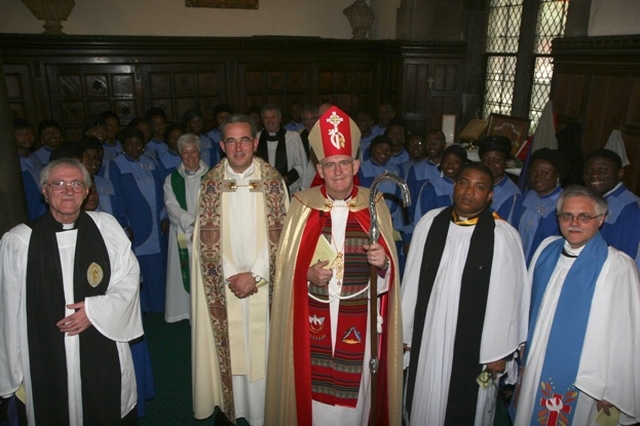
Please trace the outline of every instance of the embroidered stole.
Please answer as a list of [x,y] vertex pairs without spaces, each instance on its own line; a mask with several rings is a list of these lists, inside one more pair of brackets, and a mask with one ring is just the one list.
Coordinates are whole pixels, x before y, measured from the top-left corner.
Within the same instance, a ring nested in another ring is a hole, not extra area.
[[[221,408],[228,418],[235,419],[229,337],[226,300],[221,248],[221,235],[222,211],[221,200],[223,191],[233,190],[229,183],[224,181],[224,176],[227,160],[223,159],[220,163],[205,175],[202,180],[199,205],[200,241],[201,272],[204,283],[205,295],[211,318],[221,378],[222,393],[224,402]],[[256,167],[260,168],[262,179],[251,183],[255,186],[251,190],[263,192],[265,204],[264,213],[266,217],[270,257],[269,300],[271,301],[275,271],[275,253],[286,213],[286,201],[288,193],[277,171],[262,159],[254,157]]]
[[[335,347],[334,352],[332,339],[328,287],[309,286],[309,290],[314,296],[327,302],[321,302],[309,297],[309,325],[311,360],[311,382],[313,399],[328,404],[352,407],[356,406],[361,379],[364,354],[367,335],[368,291],[362,291],[368,286],[370,268],[366,254],[362,248],[362,244],[368,244],[368,235],[364,232],[352,213],[349,213],[345,233],[344,256],[344,270],[341,289],[341,297],[347,297],[362,292],[353,298],[340,301]],[[320,238],[331,240],[331,230],[332,224],[330,213],[322,213],[327,217]]]
[[[190,274],[189,267],[190,265],[188,249],[188,244],[183,234],[178,233],[177,235],[178,253],[184,290],[190,293]],[[184,177],[176,169],[171,175],[171,184],[177,201],[182,209],[186,211],[188,210],[186,198],[186,186]]]
[[[469,250],[462,275],[456,332],[454,343],[452,368],[445,420],[446,425],[466,424],[475,417],[478,387],[475,380],[480,373],[479,356],[493,257],[495,220],[489,209],[485,208],[479,215],[471,240]],[[423,254],[416,308],[414,315],[414,323],[406,399],[407,411],[411,414],[419,358],[426,314],[431,294],[446,245],[448,231],[451,223],[454,212],[451,205],[437,215],[434,219],[426,239]]]
[[[547,344],[544,361],[539,380],[539,384],[535,399],[537,408],[532,411],[532,423],[542,416],[553,424],[557,421],[566,424],[572,423],[578,392],[573,386],[577,375],[594,292],[599,275],[608,255],[608,246],[598,232],[593,239],[589,241],[571,267],[564,280],[555,312]],[[530,322],[528,334],[530,342],[534,336],[539,311],[547,286],[561,255],[565,240],[561,237],[548,245],[539,256],[534,272],[531,299]],[[563,409],[557,410],[558,405]],[[527,352],[525,363],[528,358]]]
[[[26,302],[30,368],[35,422],[42,424],[69,424],[69,411],[67,365],[65,347],[65,335],[54,325],[65,316],[65,304],[82,301],[88,297],[104,295],[109,286],[111,272],[109,255],[100,231],[90,216],[82,211],[76,222],[77,235],[75,247],[73,279],[73,300],[65,300],[61,261],[56,233],[62,231],[62,227],[48,211],[31,225],[32,230],[28,252],[26,284]],[[121,371],[116,343],[103,335],[94,327],[90,327],[79,335],[79,361],[80,365],[83,419],[85,424],[119,424],[121,416]]]

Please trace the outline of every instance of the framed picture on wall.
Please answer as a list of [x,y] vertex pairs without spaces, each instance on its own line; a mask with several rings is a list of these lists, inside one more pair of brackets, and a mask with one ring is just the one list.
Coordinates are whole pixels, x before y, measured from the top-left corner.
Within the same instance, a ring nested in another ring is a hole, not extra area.
[[506,136],[511,140],[512,146],[511,155],[515,156],[519,149],[528,137],[528,133],[530,124],[530,119],[526,119],[510,116],[498,114],[491,114],[488,121],[487,135],[493,135]]
[[185,5],[188,7],[199,7],[222,8],[250,9],[259,9],[259,0],[185,0]]

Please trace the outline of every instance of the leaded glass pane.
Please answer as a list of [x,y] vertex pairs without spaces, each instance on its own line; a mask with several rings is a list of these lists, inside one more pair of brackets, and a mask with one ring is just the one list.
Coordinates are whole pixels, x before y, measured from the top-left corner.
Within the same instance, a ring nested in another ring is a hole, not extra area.
[[520,33],[520,28],[523,0],[491,0],[490,10],[488,22],[486,52],[501,53],[516,53],[518,49],[518,41]]
[[569,5],[569,0],[542,0],[538,12],[538,19],[536,27],[536,38],[535,42],[534,53],[541,54],[551,54],[551,43],[553,38],[563,36],[565,28],[567,12]]
[[531,120],[530,132],[534,132],[538,124],[540,117],[545,106],[549,99],[552,76],[553,76],[553,67],[552,58],[547,56],[538,56],[536,59],[534,75],[531,96],[529,117]]
[[513,93],[515,77],[516,61],[516,56],[489,56],[487,59],[487,69],[485,89],[485,102],[483,115],[486,119],[491,113],[496,113],[510,115],[513,97]]

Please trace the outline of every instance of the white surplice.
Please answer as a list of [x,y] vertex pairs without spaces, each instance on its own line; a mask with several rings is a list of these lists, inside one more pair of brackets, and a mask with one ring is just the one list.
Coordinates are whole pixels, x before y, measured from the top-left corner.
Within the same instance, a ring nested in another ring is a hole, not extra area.
[[[132,251],[130,242],[113,216],[105,213],[87,212],[95,222],[104,240],[111,265],[111,280],[105,295],[85,298],[85,312],[93,327],[107,338],[116,342],[121,371],[121,415],[125,416],[136,406],[137,392],[133,363],[128,342],[143,335],[139,301],[139,265]],[[27,419],[31,422],[34,417],[27,330],[26,309],[26,277],[29,245],[31,229],[25,225],[19,225],[3,236],[0,247],[0,396],[10,396],[24,383],[26,394]],[[69,398],[69,417],[71,425],[83,425],[79,336],[65,336]],[[77,230],[57,233],[66,305],[75,303],[73,296],[73,277]],[[75,310],[65,309],[65,316],[73,314]]]
[[[475,226],[459,226],[450,222],[444,250],[427,308],[420,351],[412,405],[411,424],[436,426],[444,424],[452,365],[462,276]],[[526,339],[529,302],[530,296],[526,278],[526,269],[519,236],[516,230],[503,220],[496,220],[493,258],[478,365],[479,373],[487,363],[499,360],[513,353]],[[421,267],[425,242],[434,219],[443,209],[432,210],[423,216],[416,226],[407,260],[402,289],[403,332],[405,345],[411,346]],[[495,400],[495,389],[482,390],[479,386],[475,425],[492,423]],[[411,352],[405,352],[405,368],[409,367]]]
[[164,200],[170,224],[166,290],[165,315],[165,321],[170,323],[190,318],[191,302],[190,294],[184,288],[178,250],[178,241],[179,235],[186,239],[190,258],[192,249],[191,240],[193,232],[196,211],[198,206],[198,195],[202,176],[208,172],[208,166],[201,160],[198,169],[192,174],[187,174],[183,162],[176,170],[184,178],[185,186],[185,197],[187,205],[186,211],[181,207],[176,198],[172,184],[171,174],[167,176],[164,183]]
[[[303,183],[308,165],[308,160],[299,133],[292,131],[286,131],[285,136],[285,144],[288,170],[294,169],[299,173],[299,178],[294,182],[289,184],[289,193],[292,194],[304,188]],[[268,163],[275,168],[277,141],[267,141],[268,155]],[[256,135],[259,140],[262,132],[267,130],[263,130]]]
[[[635,264],[627,255],[609,246],[608,255],[598,278],[594,292],[575,384],[576,389],[580,390],[572,425],[591,425],[597,413],[596,401],[605,400],[612,403],[622,411],[619,424],[633,424],[640,421],[640,364],[637,357],[640,352],[640,285]],[[515,425],[528,425],[533,411],[540,408],[539,401],[534,400],[537,392],[549,337],[562,287],[575,258],[560,256],[543,296],[539,312],[531,314],[538,316],[536,327],[527,344],[529,354],[519,395]],[[529,277],[532,281],[536,263],[542,251],[552,242],[561,237],[553,236],[543,241],[532,259]],[[565,250],[572,252],[569,246],[565,245]],[[570,254],[579,255],[580,250]]]

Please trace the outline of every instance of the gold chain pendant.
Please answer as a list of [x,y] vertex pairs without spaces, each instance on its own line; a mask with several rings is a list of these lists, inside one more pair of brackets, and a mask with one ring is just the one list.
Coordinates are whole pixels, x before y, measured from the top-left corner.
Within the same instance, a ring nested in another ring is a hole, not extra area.
[[341,286],[343,277],[344,267],[344,260],[343,253],[339,252],[333,264],[333,266],[336,272],[336,277],[338,281],[338,286]]

